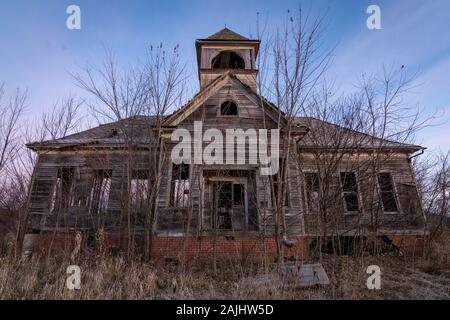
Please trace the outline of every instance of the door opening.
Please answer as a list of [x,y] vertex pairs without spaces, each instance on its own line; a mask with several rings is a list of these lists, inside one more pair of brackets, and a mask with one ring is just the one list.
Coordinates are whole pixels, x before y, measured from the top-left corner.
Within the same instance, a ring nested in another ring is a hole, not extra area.
[[247,183],[243,181],[214,181],[214,197],[213,228],[221,230],[246,230],[248,225],[247,204]]

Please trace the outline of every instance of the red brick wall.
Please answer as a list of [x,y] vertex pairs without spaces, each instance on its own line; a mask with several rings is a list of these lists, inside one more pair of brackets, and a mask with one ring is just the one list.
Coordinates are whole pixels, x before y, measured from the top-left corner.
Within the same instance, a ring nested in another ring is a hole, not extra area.
[[[186,262],[203,262],[211,260],[214,254],[214,247],[216,259],[221,260],[251,262],[256,262],[263,261],[264,258],[271,262],[275,261],[276,255],[276,242],[274,237],[268,237],[263,240],[258,237],[247,235],[249,236],[229,237],[220,236],[215,239],[211,236],[195,237],[191,236],[187,238],[183,237],[153,236],[152,257],[157,261],[163,262],[166,259],[172,259],[178,261],[185,259]],[[38,251],[43,252],[47,252],[51,249],[53,254],[69,253],[73,250],[75,243],[75,233],[64,233],[54,234],[48,233],[40,235],[38,246]],[[408,256],[421,253],[423,246],[423,238],[413,235],[393,235],[389,237],[392,241],[400,250],[403,255]],[[291,248],[283,247],[283,256],[286,258],[295,258],[300,261],[306,259],[311,241],[311,238],[299,236],[292,238],[295,242]],[[121,241],[120,237],[116,236],[107,236],[105,240],[105,248],[119,250]],[[142,252],[142,239],[136,239],[136,247],[138,252]]]
[[[274,237],[268,237],[263,240],[260,238],[253,236],[227,237],[221,236],[215,239],[211,236],[195,237],[191,236],[186,239],[185,237],[154,236],[152,240],[152,257],[156,260],[161,262],[167,259],[190,262],[204,262],[212,259],[215,250],[215,255],[218,260],[241,261],[256,262],[261,261],[265,258],[272,263],[276,259],[276,242]],[[53,234],[48,233],[40,235],[38,246],[38,251],[42,253],[50,251],[55,254],[69,253],[73,250],[75,242],[75,233]],[[309,237],[296,237],[294,245],[291,248],[283,247],[283,256],[287,258],[293,257],[300,260],[304,259],[307,255],[310,242]],[[110,249],[118,249],[120,246],[120,237],[116,236],[107,236],[105,240],[105,246]],[[142,246],[142,239],[137,239],[136,243]]]
[[[184,253],[186,261],[203,261],[211,259],[215,250],[215,255],[218,260],[259,261],[261,261],[265,258],[269,261],[274,261],[276,257],[276,242],[273,236],[263,240],[253,236],[247,236],[231,238],[227,237],[219,237],[215,240],[209,236],[207,237],[189,237],[185,244],[185,238],[181,237],[155,237],[153,240],[153,255],[156,259],[167,258],[172,258],[182,260]],[[309,239],[306,237],[296,237],[296,243],[290,248],[283,248],[284,257],[294,257],[301,260],[306,256],[309,245]]]
[[411,256],[421,254],[423,249],[424,244],[424,240],[422,237],[415,235],[390,235],[389,238],[395,246],[399,248],[401,253],[406,256]]

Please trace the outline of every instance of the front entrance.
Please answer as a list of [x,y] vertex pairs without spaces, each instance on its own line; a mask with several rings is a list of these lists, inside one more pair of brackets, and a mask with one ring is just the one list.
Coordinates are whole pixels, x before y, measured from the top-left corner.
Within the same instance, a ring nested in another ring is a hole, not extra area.
[[246,179],[234,178],[236,179],[229,178],[227,181],[226,179],[219,181],[212,181],[213,185],[213,228],[221,230],[246,230],[248,226],[248,210],[247,187],[247,183]]
[[203,190],[201,194],[203,201],[201,216],[201,230],[205,232],[212,230],[219,230],[226,234],[230,231],[254,231],[258,230],[258,217],[256,207],[255,179],[253,170],[203,170],[203,177],[204,181]]

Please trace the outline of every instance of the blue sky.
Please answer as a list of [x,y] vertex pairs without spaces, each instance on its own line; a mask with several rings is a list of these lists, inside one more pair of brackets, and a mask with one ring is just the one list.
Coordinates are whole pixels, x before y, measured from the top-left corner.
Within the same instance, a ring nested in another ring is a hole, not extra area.
[[[37,115],[53,104],[57,99],[73,94],[86,95],[75,87],[69,72],[74,72],[87,63],[98,64],[103,60],[105,46],[113,49],[122,66],[132,65],[143,58],[146,47],[162,42],[169,47],[179,43],[183,57],[192,73],[192,81],[196,81],[195,39],[207,37],[225,26],[248,37],[254,28],[257,12],[272,25],[281,24],[287,9],[296,10],[300,1],[234,0],[223,1],[205,0],[148,1],[142,0],[117,1],[57,0],[0,0],[0,83],[5,82],[8,91],[18,87],[27,88],[29,92],[29,116]],[[383,65],[405,65],[409,72],[419,72],[418,85],[406,98],[406,103],[419,104],[429,114],[437,110],[443,117],[436,126],[425,130],[418,136],[418,142],[432,149],[450,150],[450,38],[450,0],[425,1],[421,0],[308,0],[300,3],[316,12],[326,13],[328,26],[323,41],[327,47],[336,47],[334,62],[328,76],[343,90],[351,90],[357,79],[363,72],[370,73],[380,71]],[[66,26],[66,9],[71,3],[81,7],[82,30],[68,30]],[[366,9],[371,3],[381,7],[382,30],[368,30],[366,26]]]

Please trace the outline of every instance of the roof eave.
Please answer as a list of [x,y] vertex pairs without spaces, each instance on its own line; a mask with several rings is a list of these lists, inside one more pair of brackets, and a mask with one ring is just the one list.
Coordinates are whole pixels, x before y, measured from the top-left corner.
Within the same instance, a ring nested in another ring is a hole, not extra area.
[[427,149],[426,148],[419,146],[400,146],[392,147],[394,146],[387,147],[389,146],[373,147],[340,147],[338,148],[330,146],[331,147],[319,146],[311,146],[299,145],[299,148],[303,150],[329,150],[333,151],[337,150],[356,151],[361,150],[368,151],[372,150],[389,151],[396,152],[394,151],[400,152],[409,153],[408,154],[423,150]]

